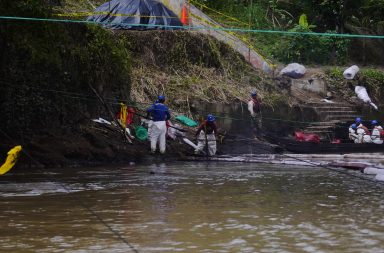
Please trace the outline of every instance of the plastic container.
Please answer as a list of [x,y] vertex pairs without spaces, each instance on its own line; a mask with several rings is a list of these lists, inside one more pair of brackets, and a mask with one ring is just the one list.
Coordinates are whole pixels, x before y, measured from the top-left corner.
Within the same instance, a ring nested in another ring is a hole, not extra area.
[[148,133],[147,129],[142,126],[137,126],[135,129],[135,134],[136,138],[142,141],[147,140],[148,138]]

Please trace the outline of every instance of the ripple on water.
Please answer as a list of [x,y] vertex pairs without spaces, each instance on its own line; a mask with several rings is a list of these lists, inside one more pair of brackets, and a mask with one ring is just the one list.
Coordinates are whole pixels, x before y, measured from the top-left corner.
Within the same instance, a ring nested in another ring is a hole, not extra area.
[[53,193],[67,193],[67,190],[63,188],[61,184],[53,182],[37,182],[35,183],[18,183],[12,184],[14,183],[3,184],[0,190],[0,196],[4,197],[27,196],[36,196],[44,194]]

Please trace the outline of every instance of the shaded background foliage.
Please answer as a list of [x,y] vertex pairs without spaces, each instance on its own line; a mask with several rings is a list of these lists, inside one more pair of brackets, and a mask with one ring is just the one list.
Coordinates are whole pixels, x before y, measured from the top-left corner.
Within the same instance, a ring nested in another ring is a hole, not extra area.
[[[354,1],[346,0],[262,0],[223,0],[219,1],[211,0],[193,0],[193,2],[202,3],[213,9],[236,18],[242,22],[247,23],[254,29],[272,29],[298,31],[306,31],[340,33],[348,33],[372,35],[384,35],[384,2],[380,0],[358,0]],[[251,37],[256,48],[260,48],[266,56],[285,62],[296,61],[314,64],[355,62],[363,64],[384,64],[384,43],[382,39],[351,39],[304,36],[287,36],[252,33]],[[216,19],[229,26],[239,25],[244,27],[244,24],[240,24],[212,12]],[[301,14],[307,14],[308,22],[314,27],[298,27]],[[289,50],[289,54],[283,52]]]

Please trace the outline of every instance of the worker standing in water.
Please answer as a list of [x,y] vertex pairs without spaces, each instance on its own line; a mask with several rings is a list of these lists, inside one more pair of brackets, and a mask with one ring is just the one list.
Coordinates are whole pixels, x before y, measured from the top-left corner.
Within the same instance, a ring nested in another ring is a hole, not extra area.
[[358,141],[358,136],[356,132],[357,128],[357,126],[354,122],[349,128],[349,139],[354,142],[357,143]]
[[209,114],[206,118],[206,119],[199,127],[196,133],[196,137],[198,138],[198,144],[196,149],[195,150],[195,154],[197,154],[202,151],[203,151],[204,147],[208,146],[208,155],[211,156],[215,155],[216,153],[217,148],[216,144],[217,126],[215,122],[215,118],[213,115]]
[[251,92],[251,98],[248,103],[248,111],[250,112],[251,120],[252,131],[255,139],[259,139],[257,137],[260,133],[262,127],[261,108],[261,100],[258,96],[257,92],[256,91],[252,91],[254,92]]
[[151,154],[156,152],[157,143],[159,143],[159,150],[161,154],[164,154],[166,149],[166,131],[167,133],[166,121],[170,119],[170,114],[167,106],[164,104],[165,100],[164,96],[160,95],[155,103],[151,107],[147,109],[147,113],[149,117],[153,120],[153,122],[150,127],[150,133],[151,131],[150,140]]

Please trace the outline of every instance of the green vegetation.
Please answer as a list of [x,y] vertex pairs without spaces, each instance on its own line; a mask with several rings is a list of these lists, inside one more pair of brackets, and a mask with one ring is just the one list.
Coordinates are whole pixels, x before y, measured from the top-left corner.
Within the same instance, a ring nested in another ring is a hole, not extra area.
[[[289,1],[267,0],[254,1],[250,0],[224,0],[220,1],[208,0],[192,0],[191,2],[225,26],[269,30],[280,30],[302,32],[345,33],[372,34],[384,35],[384,23],[382,15],[384,11],[384,2],[380,0],[367,0],[347,1],[343,0],[331,1],[327,0],[315,1],[306,0],[302,1],[295,0]],[[350,61],[373,64],[383,64],[382,60],[384,56],[384,44],[383,40],[363,39],[348,39],[333,37],[321,37],[297,35],[291,35],[287,36],[261,33],[254,33],[246,35],[242,34],[238,35],[250,37],[253,45],[269,58],[286,63],[296,61],[308,64],[342,64]],[[308,17],[307,26],[298,21],[303,13]]]
[[[105,0],[64,0],[66,1],[62,0],[57,2],[57,6],[54,7],[54,10],[60,13],[73,13],[88,12],[92,11],[95,7],[100,5],[106,2]],[[83,16],[79,17],[83,19]]]
[[[283,36],[281,40],[274,42],[273,52],[272,55],[278,60],[282,62],[295,62],[297,61],[303,63],[332,64],[342,64],[346,63],[347,50],[350,40],[343,38],[338,38],[326,36],[318,37],[319,36],[298,35],[293,36]],[[299,19],[299,23],[289,30],[291,32],[313,32],[313,30],[316,26],[308,23],[306,15],[302,14]],[[327,33],[335,33],[332,31],[327,31]]]

